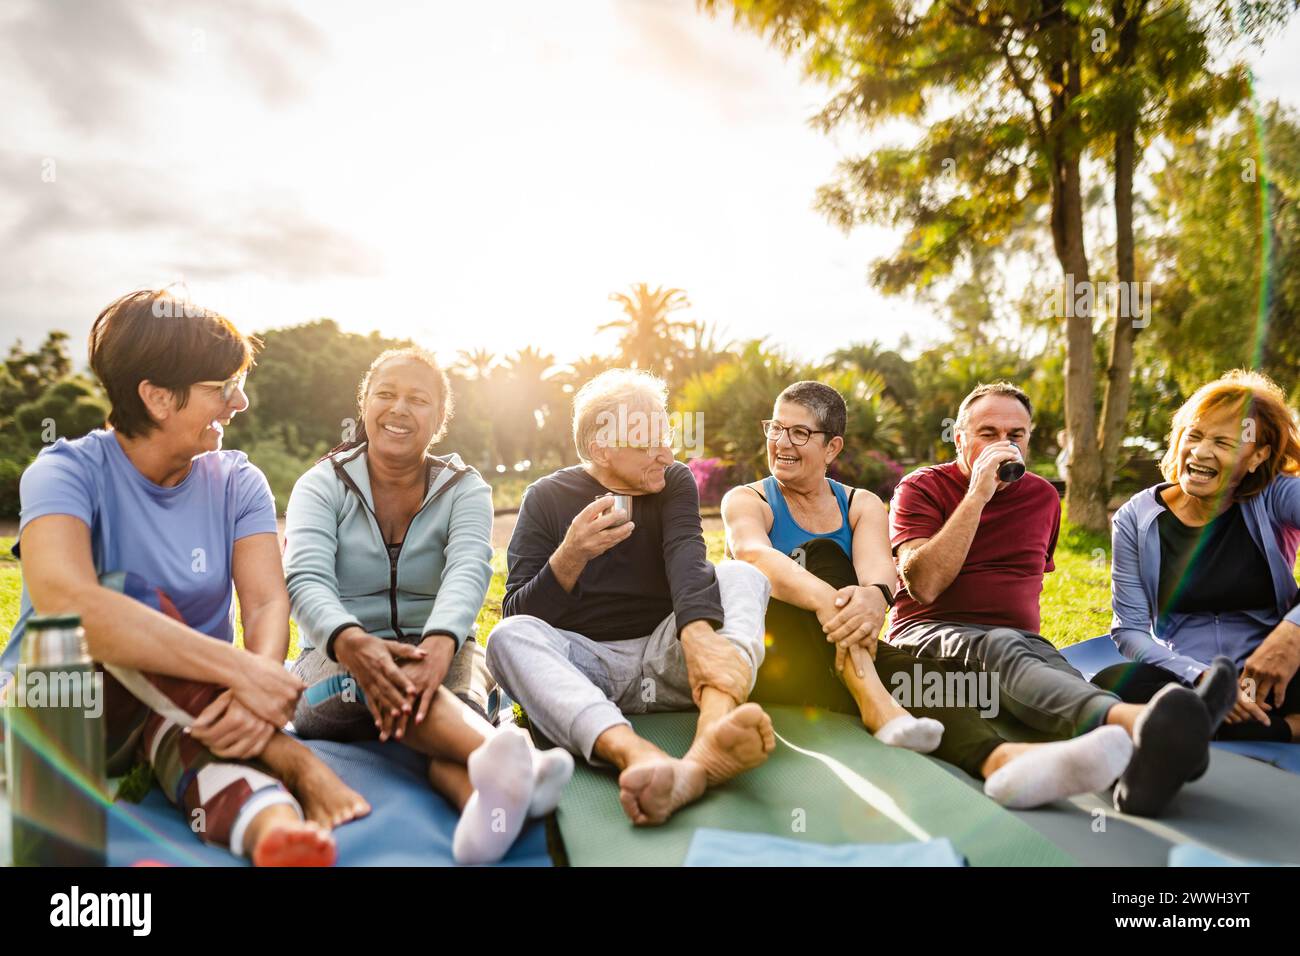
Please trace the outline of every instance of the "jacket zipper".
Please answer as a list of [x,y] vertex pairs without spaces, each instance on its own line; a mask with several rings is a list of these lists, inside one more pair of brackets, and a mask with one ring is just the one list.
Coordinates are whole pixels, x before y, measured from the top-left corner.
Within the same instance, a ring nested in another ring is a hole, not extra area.
[[[389,601],[390,605],[390,623],[396,639],[401,640],[404,636],[399,624],[397,597],[397,577],[400,554],[405,542],[405,534],[395,556],[389,551],[375,512],[370,506],[358,487],[340,464],[335,463],[335,470],[346,485],[356,494],[371,517],[381,544],[389,555],[390,573]],[[408,523],[407,534],[423,510],[459,480],[466,472],[457,470],[451,479],[423,503]]]
[[390,604],[390,622],[397,640],[402,640],[404,635],[399,625],[399,619],[396,594],[397,586],[398,561],[404,540],[399,546],[397,553],[393,554],[388,548],[385,541],[385,550],[389,552],[390,574],[390,586],[389,590]]

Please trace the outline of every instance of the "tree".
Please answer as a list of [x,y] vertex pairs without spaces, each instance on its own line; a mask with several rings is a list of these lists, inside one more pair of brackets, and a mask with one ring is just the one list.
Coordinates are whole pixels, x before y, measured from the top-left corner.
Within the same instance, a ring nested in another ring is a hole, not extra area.
[[678,349],[678,340],[681,332],[689,328],[692,324],[671,319],[672,314],[690,306],[685,292],[677,288],[656,287],[652,290],[645,282],[631,287],[630,293],[612,293],[609,298],[620,305],[624,317],[599,326],[597,332],[613,330],[620,332],[618,348],[626,362],[636,368],[667,374],[673,357]]
[[1234,125],[1218,133],[1204,132],[1179,150],[1155,177],[1154,220],[1166,224],[1153,243],[1163,270],[1156,285],[1158,318],[1148,330],[1150,359],[1167,366],[1183,397],[1208,380],[1233,367],[1259,367],[1300,398],[1296,371],[1300,366],[1300,119],[1273,103],[1260,118],[1243,108]]
[[833,370],[839,368],[850,368],[862,373],[874,373],[879,375],[882,381],[883,393],[899,405],[909,404],[915,396],[916,390],[910,363],[896,351],[884,348],[877,340],[869,343],[854,343],[832,352],[828,359],[828,369]]
[[27,353],[19,341],[11,347],[8,357],[0,368],[0,515],[15,516],[19,509],[19,480],[24,469],[43,447],[60,438],[74,439],[105,425],[109,407],[96,383],[80,375],[71,375],[71,359],[67,351],[68,334],[54,330],[36,352]]
[[496,354],[487,348],[479,348],[472,350],[459,350],[458,358],[453,367],[468,372],[468,378],[479,381],[486,381],[489,377],[492,369],[498,360]]
[[730,355],[734,343],[723,339],[715,326],[701,321],[683,323],[679,333],[681,337],[669,361],[669,385],[674,391],[693,376],[705,373],[718,365]]
[[548,454],[563,456],[568,432],[567,404],[557,373],[554,356],[528,345],[508,358],[503,370],[504,376],[497,388],[500,401],[494,432],[503,463],[509,466],[526,459],[536,466],[548,460]]
[[788,385],[795,381],[814,377],[816,371],[765,345],[762,340],[751,340],[742,346],[739,352],[706,373],[693,377],[672,398],[676,411],[702,416],[702,443],[706,454],[736,466],[738,480],[748,481],[766,474],[766,456],[759,422],[770,417],[774,399]]
[[[57,330],[48,333],[45,342],[34,352],[25,352],[20,339],[12,345],[4,365],[7,375],[6,388],[0,388],[0,395],[5,395],[5,401],[13,401],[13,407],[0,408],[0,418],[6,417],[20,401],[31,401],[36,399],[52,384],[67,376],[71,369],[71,360],[67,350],[69,335],[65,332]],[[15,385],[21,398],[12,392]]]
[[[1134,222],[1134,177],[1144,151],[1160,136],[1183,142],[1208,121],[1233,109],[1249,93],[1245,66],[1232,65],[1222,74],[1210,70],[1209,42],[1217,20],[1221,22],[1226,11],[1206,8],[1196,13],[1188,3],[1151,0],[1110,0],[1108,30],[1099,35],[1102,41],[1093,111],[1111,134],[1116,272],[1120,288],[1137,289],[1137,241]],[[1111,487],[1126,429],[1132,378],[1134,342],[1141,324],[1128,314],[1113,316],[1108,367],[1099,433],[1103,490]]]
[[957,350],[945,343],[923,351],[912,364],[917,397],[909,408],[905,427],[906,443],[912,457],[922,462],[950,460],[955,452],[953,428],[957,408],[964,397],[979,383],[1003,380],[1019,381],[1025,378],[1032,367],[1032,360],[1027,360],[1018,353],[993,345]]
[[289,454],[309,460],[354,433],[358,424],[357,390],[362,377],[374,358],[387,349],[413,345],[410,340],[385,338],[376,332],[366,335],[342,332],[333,319],[323,319],[259,334],[264,344],[246,384],[251,407],[235,418],[227,432],[227,447],[242,448],[254,442],[279,441]]
[[56,437],[71,438],[79,437],[105,425],[109,409],[108,404],[91,381],[79,377],[69,377],[54,383],[35,399],[17,407],[13,420],[33,444],[53,441]]
[[[1084,0],[959,0],[850,4],[821,0],[734,0],[736,20],[770,37],[787,55],[802,54],[806,72],[832,86],[832,98],[814,121],[826,131],[851,120],[868,127],[896,117],[924,124],[923,136],[914,146],[877,149],[864,158],[842,162],[838,181],[819,190],[819,206],[845,230],[866,222],[903,227],[906,235],[896,252],[872,265],[872,281],[887,292],[923,289],[946,277],[979,250],[999,247],[1035,209],[1043,209],[1062,279],[1078,288],[1092,288],[1084,234],[1082,161],[1091,144],[1116,131],[1115,115],[1132,121],[1144,101],[1126,72],[1142,58],[1152,35],[1130,29],[1122,45],[1127,61],[1103,62],[1096,32],[1130,25],[1129,6],[1107,9]],[[1096,405],[1095,315],[1087,299],[1065,308],[1065,413],[1073,444],[1067,504],[1073,521],[1095,530],[1107,527],[1106,492]],[[1113,354],[1107,382],[1128,384],[1132,358],[1122,345]],[[1103,69],[1126,78],[1110,101],[1101,96]],[[1109,410],[1118,414],[1126,399],[1117,383]],[[1124,110],[1105,110],[1117,97],[1129,104]],[[1116,446],[1123,435],[1109,429],[1105,439]],[[718,0],[703,0],[702,7],[716,11]],[[1192,31],[1190,16],[1180,22]]]

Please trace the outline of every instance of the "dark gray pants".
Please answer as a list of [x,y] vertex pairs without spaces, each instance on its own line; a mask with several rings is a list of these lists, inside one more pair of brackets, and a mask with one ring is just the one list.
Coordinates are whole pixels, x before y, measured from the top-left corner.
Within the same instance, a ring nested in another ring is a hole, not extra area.
[[1064,738],[1089,731],[1101,725],[1111,707],[1120,701],[1119,697],[1092,684],[1073,668],[1053,645],[1039,634],[1005,627],[986,628],[979,625],[954,622],[918,622],[907,626],[889,642],[919,657],[936,660],[971,671],[982,671],[996,676],[1000,705],[1029,727]]

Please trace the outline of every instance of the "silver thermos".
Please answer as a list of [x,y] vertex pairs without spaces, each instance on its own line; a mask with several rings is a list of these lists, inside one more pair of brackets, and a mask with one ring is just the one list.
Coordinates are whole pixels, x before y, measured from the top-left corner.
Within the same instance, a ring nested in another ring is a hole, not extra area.
[[17,670],[6,700],[6,758],[12,829],[12,861],[17,866],[105,865],[107,841],[107,794],[103,681],[91,660],[79,616],[31,616],[26,627]]

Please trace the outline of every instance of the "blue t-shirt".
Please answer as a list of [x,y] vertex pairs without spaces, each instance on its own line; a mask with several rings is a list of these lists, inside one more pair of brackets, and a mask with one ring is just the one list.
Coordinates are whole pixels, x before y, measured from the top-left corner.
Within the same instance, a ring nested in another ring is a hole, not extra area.
[[[190,473],[175,487],[163,487],[147,479],[134,467],[111,431],[97,430],[76,440],[61,439],[42,451],[22,475],[20,486],[21,512],[17,551],[22,547],[21,532],[32,520],[55,513],[81,519],[91,530],[92,557],[97,574],[129,570],[168,594],[185,620],[198,631],[227,642],[233,641],[234,625],[232,561],[234,542],[245,536],[276,531],[275,503],[266,478],[240,451],[228,450],[206,453],[194,459]],[[13,671],[26,621],[33,614],[29,594],[23,586],[19,619],[0,662],[2,669]]]

